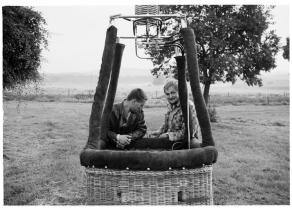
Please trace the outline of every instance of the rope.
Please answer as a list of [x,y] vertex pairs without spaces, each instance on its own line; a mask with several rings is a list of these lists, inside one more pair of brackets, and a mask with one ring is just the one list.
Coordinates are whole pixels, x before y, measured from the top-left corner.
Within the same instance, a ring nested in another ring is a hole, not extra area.
[[188,135],[187,133],[188,139],[188,149],[190,149],[190,130],[189,115],[189,105],[188,92],[187,93],[187,127]]

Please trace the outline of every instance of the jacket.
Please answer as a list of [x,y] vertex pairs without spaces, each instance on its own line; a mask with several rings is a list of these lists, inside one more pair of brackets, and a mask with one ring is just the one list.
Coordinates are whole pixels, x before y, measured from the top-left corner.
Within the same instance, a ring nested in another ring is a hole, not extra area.
[[134,141],[137,139],[142,138],[145,134],[147,130],[147,127],[144,118],[144,113],[142,109],[139,113],[137,113],[129,112],[128,116],[125,116],[123,102],[112,105],[113,106],[112,111],[110,116],[109,123],[108,131],[107,135],[111,143],[115,145],[116,147],[117,135],[118,134],[123,135],[127,134],[132,136],[132,141]]

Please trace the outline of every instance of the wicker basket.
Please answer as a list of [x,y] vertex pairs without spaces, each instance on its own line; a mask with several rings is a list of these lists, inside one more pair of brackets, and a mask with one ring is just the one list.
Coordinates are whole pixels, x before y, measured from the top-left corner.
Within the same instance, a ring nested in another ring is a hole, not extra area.
[[200,168],[194,169],[171,170],[165,171],[143,171],[121,170],[90,168],[86,168],[87,182],[88,204],[109,205],[125,204],[132,205],[137,205],[141,204],[146,205],[158,205],[179,204],[183,205],[187,204],[196,205],[213,205],[212,178],[212,165],[208,165]]

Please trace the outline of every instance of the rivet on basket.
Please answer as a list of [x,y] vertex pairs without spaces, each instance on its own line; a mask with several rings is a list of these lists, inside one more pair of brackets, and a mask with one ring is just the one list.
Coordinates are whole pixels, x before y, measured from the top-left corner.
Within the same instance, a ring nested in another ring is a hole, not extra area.
[[182,170],[185,170],[185,167],[182,167]]
[[151,168],[147,168],[148,172],[150,169]]
[[169,170],[172,170],[171,166],[170,168],[169,166]]
[[104,168],[107,169],[107,165],[106,164]]
[[126,167],[126,170],[129,170],[129,167]]
[[92,168],[95,168],[93,164]]

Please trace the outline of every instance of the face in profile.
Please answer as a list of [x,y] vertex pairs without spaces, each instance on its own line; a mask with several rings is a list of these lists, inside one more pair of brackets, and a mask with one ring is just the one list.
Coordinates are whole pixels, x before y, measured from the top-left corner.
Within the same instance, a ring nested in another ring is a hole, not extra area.
[[136,113],[140,112],[143,108],[145,103],[145,101],[139,102],[134,99],[133,101],[132,99],[132,105],[131,103],[130,111]]
[[167,99],[170,104],[174,104],[178,102],[179,98],[178,91],[172,86],[169,87],[169,88],[165,90],[165,94]]

